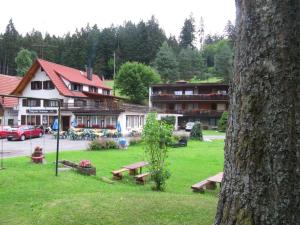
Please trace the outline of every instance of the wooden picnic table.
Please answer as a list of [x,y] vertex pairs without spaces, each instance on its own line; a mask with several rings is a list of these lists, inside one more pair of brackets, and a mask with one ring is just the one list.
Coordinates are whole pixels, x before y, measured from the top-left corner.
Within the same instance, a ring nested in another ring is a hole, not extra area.
[[207,178],[208,181],[216,182],[217,183],[221,183],[222,181],[223,176],[223,172],[221,172],[211,177]]
[[140,175],[142,172],[142,168],[148,165],[149,163],[144,161],[140,161],[142,162],[139,162],[125,166],[122,167],[125,168],[129,170],[129,175],[136,175],[138,173],[138,169],[140,169]]

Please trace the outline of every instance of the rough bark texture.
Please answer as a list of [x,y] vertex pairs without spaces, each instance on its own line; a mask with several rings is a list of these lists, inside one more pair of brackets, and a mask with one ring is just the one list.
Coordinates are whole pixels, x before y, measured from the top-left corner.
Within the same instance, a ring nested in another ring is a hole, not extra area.
[[254,225],[295,225],[300,224],[300,118],[300,32],[300,21],[299,0],[236,0],[237,12],[237,38],[235,46],[234,78],[231,87],[230,111],[225,152],[224,178],[215,221],[216,225],[225,224]]

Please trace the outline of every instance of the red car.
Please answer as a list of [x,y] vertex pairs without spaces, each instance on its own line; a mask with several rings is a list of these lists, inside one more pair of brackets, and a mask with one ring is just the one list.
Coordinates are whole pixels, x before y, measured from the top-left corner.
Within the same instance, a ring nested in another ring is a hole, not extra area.
[[9,126],[0,126],[0,139],[5,138],[7,137],[7,133],[10,131],[11,127]]
[[20,127],[15,127],[11,128],[11,129],[7,134],[7,140],[19,140],[23,141],[26,139],[32,138],[35,137],[40,137],[43,135],[43,131],[41,128],[32,126],[18,126]]

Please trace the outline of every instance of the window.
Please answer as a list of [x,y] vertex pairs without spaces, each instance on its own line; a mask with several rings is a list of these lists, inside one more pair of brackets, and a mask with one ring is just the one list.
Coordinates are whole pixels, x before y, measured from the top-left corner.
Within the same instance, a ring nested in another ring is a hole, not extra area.
[[110,90],[104,90],[101,92],[105,95],[110,95]]
[[217,104],[216,103],[212,103],[211,108],[213,110],[217,110]]
[[98,91],[97,87],[91,86],[89,86],[89,92],[97,93]]
[[58,107],[59,106],[59,102],[54,100],[44,100],[44,107]]
[[100,105],[100,100],[95,100],[95,107],[99,107]]
[[185,95],[193,95],[193,90],[185,90]]
[[182,95],[182,91],[174,91],[174,94],[177,95]]
[[22,106],[29,107],[40,107],[41,103],[42,102],[38,99],[23,99],[22,102]]
[[27,115],[27,125],[41,125],[40,115]]
[[182,108],[182,104],[175,104],[175,110],[181,110]]
[[8,124],[9,126],[13,126],[14,124],[14,119],[8,119]]
[[82,91],[83,90],[83,86],[79,84],[73,84],[75,83],[71,84],[71,90],[76,91]]
[[144,116],[134,115],[129,115],[127,116],[126,117],[126,128],[136,128],[144,126]]
[[42,81],[32,81],[31,84],[31,90],[41,90],[42,88]]
[[26,116],[25,115],[21,115],[21,125],[26,125]]
[[49,81],[44,81],[43,84],[43,89],[46,90],[50,90],[54,89],[54,85],[52,81],[48,80]]
[[74,99],[74,106],[77,107],[82,107],[87,105],[86,101],[81,99]]

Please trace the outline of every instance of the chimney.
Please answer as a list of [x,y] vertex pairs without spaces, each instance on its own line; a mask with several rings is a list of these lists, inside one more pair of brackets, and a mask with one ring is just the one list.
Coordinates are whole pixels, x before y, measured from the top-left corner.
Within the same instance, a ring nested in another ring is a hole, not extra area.
[[87,79],[92,80],[93,70],[91,66],[88,66],[86,67]]

